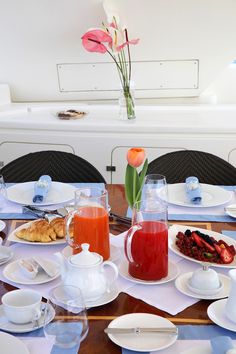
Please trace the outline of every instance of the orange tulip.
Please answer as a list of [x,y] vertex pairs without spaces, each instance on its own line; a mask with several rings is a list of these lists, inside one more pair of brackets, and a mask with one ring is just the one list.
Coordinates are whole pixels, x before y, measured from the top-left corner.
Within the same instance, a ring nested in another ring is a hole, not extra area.
[[140,148],[132,148],[128,150],[127,155],[127,160],[129,165],[135,168],[141,166],[144,161],[145,157],[145,153],[144,149]]

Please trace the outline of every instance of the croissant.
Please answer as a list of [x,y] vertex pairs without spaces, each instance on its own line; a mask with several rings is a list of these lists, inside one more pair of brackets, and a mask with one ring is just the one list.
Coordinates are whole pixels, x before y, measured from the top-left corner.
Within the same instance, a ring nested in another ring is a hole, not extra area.
[[40,242],[44,243],[49,242],[56,240],[56,234],[54,230],[50,224],[45,220],[40,219],[32,223],[31,224],[28,228],[24,228],[16,232],[16,235],[18,238],[33,242]]

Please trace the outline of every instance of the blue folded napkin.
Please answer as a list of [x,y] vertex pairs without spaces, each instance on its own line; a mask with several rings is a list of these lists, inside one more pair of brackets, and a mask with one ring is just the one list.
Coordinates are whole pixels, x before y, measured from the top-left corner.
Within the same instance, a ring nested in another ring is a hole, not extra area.
[[34,188],[34,192],[33,203],[38,203],[43,202],[44,198],[46,197],[51,186],[52,181],[50,176],[46,175],[42,175],[36,183],[35,181]]
[[198,178],[193,176],[186,178],[185,182],[186,190],[187,197],[190,202],[194,204],[200,204],[202,200],[201,193],[201,189]]
[[209,341],[211,342],[212,354],[227,354],[227,351],[230,349],[234,348],[234,346],[231,338],[227,336],[220,336],[213,338]]

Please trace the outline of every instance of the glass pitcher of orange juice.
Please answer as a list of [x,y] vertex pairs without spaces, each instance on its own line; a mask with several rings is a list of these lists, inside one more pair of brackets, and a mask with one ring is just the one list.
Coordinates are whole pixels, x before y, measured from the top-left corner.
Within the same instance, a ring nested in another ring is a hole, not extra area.
[[[66,237],[69,244],[73,249],[73,254],[79,253],[81,250],[81,244],[86,243],[90,244],[90,251],[98,253],[106,260],[110,257],[109,228],[108,194],[106,190],[95,188],[85,188],[83,189],[78,189],[75,193],[75,210],[69,213],[66,219]],[[72,233],[74,237],[70,237]]]

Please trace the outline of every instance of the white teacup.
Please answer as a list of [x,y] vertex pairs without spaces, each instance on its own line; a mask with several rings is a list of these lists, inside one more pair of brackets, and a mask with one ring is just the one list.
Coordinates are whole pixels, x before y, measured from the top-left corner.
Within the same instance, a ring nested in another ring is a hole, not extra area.
[[23,324],[31,322],[38,320],[41,316],[41,301],[42,299],[41,294],[33,290],[27,289],[20,289],[18,290],[14,290],[7,293],[2,296],[3,309],[6,316],[9,321],[18,324]]

